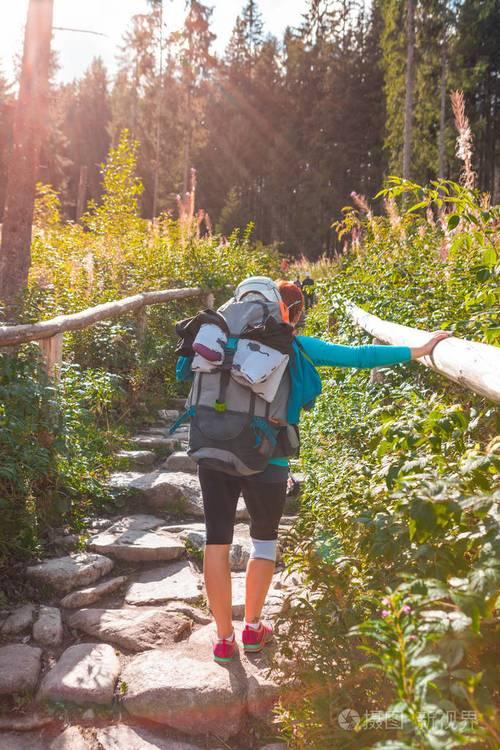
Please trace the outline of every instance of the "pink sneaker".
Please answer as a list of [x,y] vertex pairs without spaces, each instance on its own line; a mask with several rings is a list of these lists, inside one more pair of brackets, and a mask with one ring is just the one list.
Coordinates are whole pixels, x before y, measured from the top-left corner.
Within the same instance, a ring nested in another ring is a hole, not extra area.
[[273,639],[273,630],[272,626],[261,622],[260,626],[258,630],[251,628],[247,625],[243,631],[242,636],[243,644],[245,652],[252,652],[254,653],[262,651],[265,646]]
[[232,661],[234,657],[236,648],[236,640],[234,636],[231,640],[223,639],[217,641],[214,645],[213,652],[214,660],[219,663],[226,663]]

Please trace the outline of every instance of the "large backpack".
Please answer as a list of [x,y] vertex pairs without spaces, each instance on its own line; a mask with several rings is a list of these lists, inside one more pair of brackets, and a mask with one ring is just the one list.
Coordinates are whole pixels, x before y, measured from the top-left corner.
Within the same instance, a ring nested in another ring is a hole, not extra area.
[[291,353],[292,328],[283,321],[284,311],[277,289],[272,281],[258,276],[257,280],[266,281],[276,289],[276,300],[271,293],[266,298],[250,289],[244,296],[237,294],[217,311],[225,323],[227,336],[224,344],[223,361],[208,371],[196,371],[187,403],[187,415],[190,420],[190,429],[188,453],[199,465],[239,476],[247,476],[263,471],[276,450],[278,435],[286,428],[287,406],[290,389],[290,378],[287,366],[278,373],[279,384],[274,383],[275,394],[270,402],[258,394],[265,389],[260,385],[248,385],[235,367],[235,360],[242,361],[241,353],[249,354],[256,358],[254,363],[259,366],[269,352],[266,347],[277,341],[272,334],[282,338],[281,356],[289,356],[284,354],[287,338]]

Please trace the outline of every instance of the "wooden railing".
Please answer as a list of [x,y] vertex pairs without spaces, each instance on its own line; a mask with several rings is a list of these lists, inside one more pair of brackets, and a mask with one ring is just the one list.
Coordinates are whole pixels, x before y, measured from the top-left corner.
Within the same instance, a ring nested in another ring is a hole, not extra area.
[[[437,344],[432,355],[418,360],[424,365],[465,387],[498,403],[500,402],[500,347],[451,337]],[[346,302],[346,309],[352,320],[358,325],[381,342],[390,344],[417,347],[425,343],[431,336],[430,332],[420,329],[413,328],[387,321],[369,313],[351,302]]]
[[133,312],[137,315],[137,323],[138,331],[143,333],[145,328],[145,311],[148,306],[179,300],[194,298],[204,298],[206,306],[210,306],[211,293],[199,288],[185,288],[146,292],[118,300],[98,305],[73,314],[61,315],[52,319],[31,324],[13,325],[6,325],[0,326],[0,347],[16,345],[29,342],[37,342],[40,346],[47,371],[52,377],[55,373],[56,367],[61,364],[63,337],[65,332],[81,330],[102,321],[118,317]]
[[[33,341],[39,343],[47,371],[52,377],[62,361],[63,336],[65,332],[81,330],[99,322],[134,312],[137,317],[138,333],[145,333],[145,311],[148,306],[197,297],[204,301],[204,306],[210,306],[213,299],[212,294],[200,288],[185,288],[146,292],[86,309],[77,313],[61,315],[49,320],[30,324],[0,326],[0,347],[17,345]],[[437,344],[431,357],[421,358],[421,363],[459,384],[500,404],[500,348],[493,346],[451,337]],[[430,336],[430,332],[386,321],[365,311],[351,302],[346,302],[346,309],[352,320],[380,342],[417,347],[426,342]]]

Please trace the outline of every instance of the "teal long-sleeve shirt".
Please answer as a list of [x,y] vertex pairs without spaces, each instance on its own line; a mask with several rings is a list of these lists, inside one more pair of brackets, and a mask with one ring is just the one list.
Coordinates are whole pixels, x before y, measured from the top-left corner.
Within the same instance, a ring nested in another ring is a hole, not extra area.
[[[317,338],[302,336],[298,336],[297,340],[309,358],[316,367],[338,367],[362,369],[393,365],[407,362],[411,360],[411,349],[405,346],[375,345],[348,346],[331,343]],[[288,466],[289,462],[287,458],[275,458],[270,460],[270,465]]]
[[298,335],[297,340],[315,366],[320,367],[324,366],[354,368],[371,368],[392,365],[411,361],[411,348],[403,346],[377,345],[347,346],[327,342],[317,338]]

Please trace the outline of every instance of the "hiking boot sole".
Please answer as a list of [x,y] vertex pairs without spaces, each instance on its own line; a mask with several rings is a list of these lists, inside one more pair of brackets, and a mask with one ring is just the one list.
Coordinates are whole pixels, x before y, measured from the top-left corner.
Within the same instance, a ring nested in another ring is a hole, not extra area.
[[267,645],[273,640],[272,636],[268,638],[264,638],[262,643],[258,644],[243,644],[244,652],[258,653],[262,651],[265,647]]

